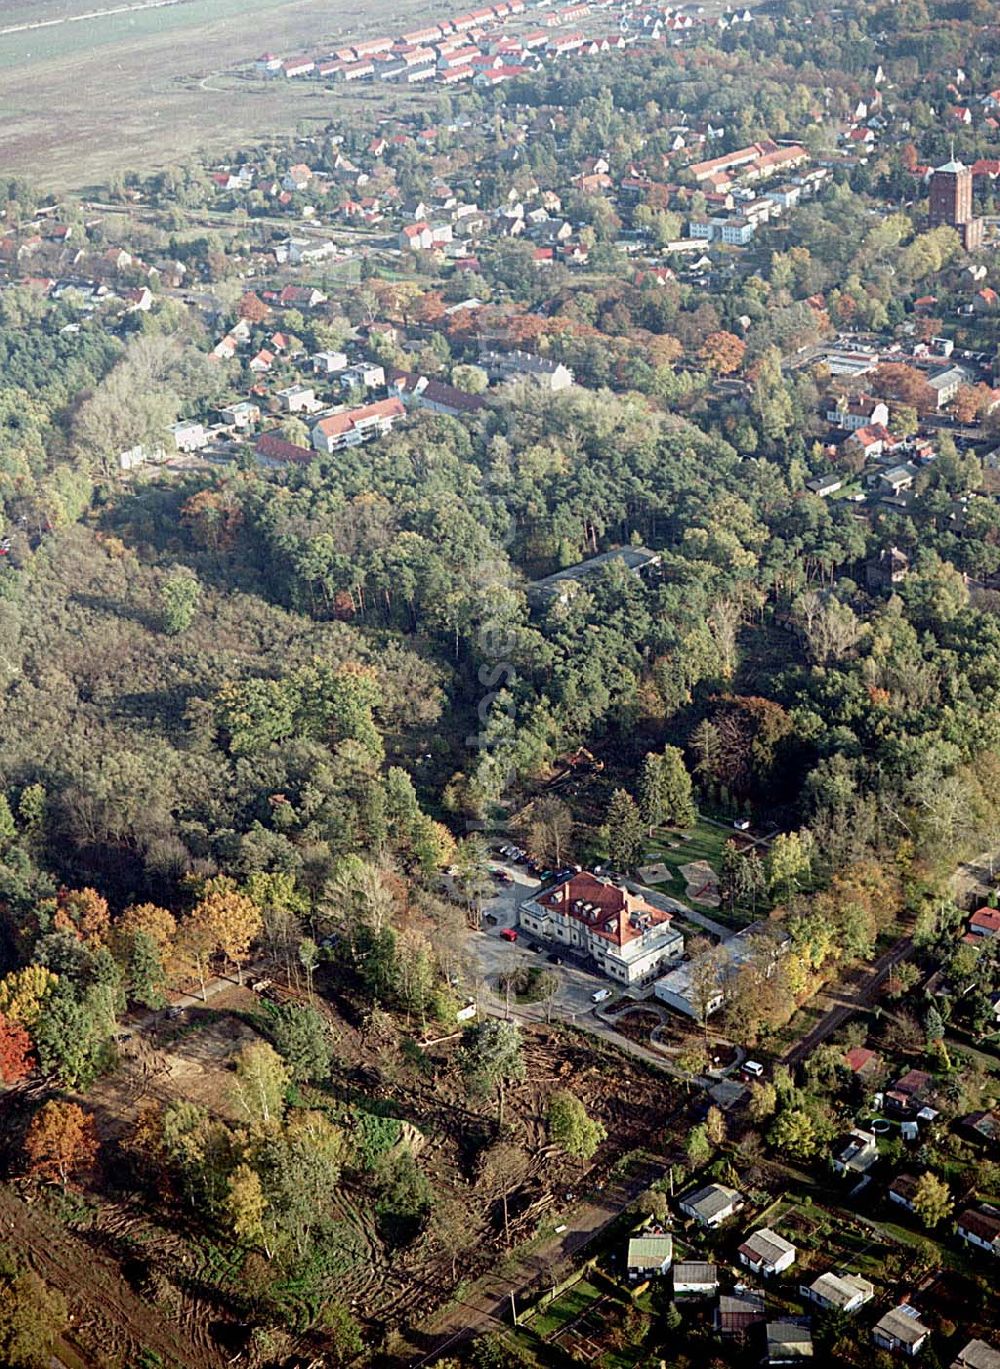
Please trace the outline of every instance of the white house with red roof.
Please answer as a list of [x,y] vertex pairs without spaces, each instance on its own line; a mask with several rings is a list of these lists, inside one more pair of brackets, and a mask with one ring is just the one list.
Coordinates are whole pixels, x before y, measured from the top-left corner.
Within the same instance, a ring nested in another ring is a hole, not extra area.
[[358,445],[388,433],[397,420],[405,416],[405,409],[401,400],[396,396],[374,403],[341,412],[320,420],[313,429],[311,434],[313,446],[317,451],[328,455],[341,449]]
[[587,952],[607,976],[630,986],[650,982],[683,953],[683,935],[672,926],[672,915],[610,880],[583,870],[521,902],[518,923],[538,938]]

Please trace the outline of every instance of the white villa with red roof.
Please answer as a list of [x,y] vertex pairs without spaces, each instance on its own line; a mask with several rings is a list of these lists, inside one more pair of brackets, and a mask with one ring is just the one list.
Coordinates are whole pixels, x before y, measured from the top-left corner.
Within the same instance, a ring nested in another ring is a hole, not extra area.
[[683,950],[683,935],[672,926],[672,915],[609,880],[582,871],[520,903],[519,925],[542,939],[586,951],[606,975],[628,986],[646,984],[662,973],[665,965],[679,958]]

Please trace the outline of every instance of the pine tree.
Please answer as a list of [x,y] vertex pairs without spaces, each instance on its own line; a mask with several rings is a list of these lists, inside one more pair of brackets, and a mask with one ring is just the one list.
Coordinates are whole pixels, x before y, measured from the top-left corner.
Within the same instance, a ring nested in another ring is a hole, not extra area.
[[644,834],[642,818],[636,803],[624,789],[617,789],[612,796],[602,834],[608,848],[609,859],[613,867],[626,871],[634,868],[641,860]]

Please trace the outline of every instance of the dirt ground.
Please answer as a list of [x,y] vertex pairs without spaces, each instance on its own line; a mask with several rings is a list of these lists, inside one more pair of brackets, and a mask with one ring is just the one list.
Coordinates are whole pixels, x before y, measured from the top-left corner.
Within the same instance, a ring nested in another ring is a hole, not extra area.
[[159,1031],[135,1032],[118,1046],[120,1063],[115,1073],[97,1081],[79,1102],[96,1115],[101,1141],[121,1138],[136,1118],[141,1104],[151,1099],[166,1103],[176,1098],[198,1103],[229,1122],[239,1119],[232,1102],[232,1075],[228,1066],[237,1051],[259,1036],[241,1018],[231,1015],[235,1010],[252,1011],[260,1006],[258,998],[248,990],[235,988],[214,998],[209,1009],[193,1008],[179,1024],[167,1024]]

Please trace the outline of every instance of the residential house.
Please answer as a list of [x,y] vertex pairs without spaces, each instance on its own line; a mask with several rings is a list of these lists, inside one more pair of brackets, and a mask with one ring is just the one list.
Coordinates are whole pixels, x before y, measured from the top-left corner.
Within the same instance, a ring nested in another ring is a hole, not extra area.
[[753,1233],[740,1245],[738,1252],[740,1263],[751,1270],[754,1274],[769,1276],[782,1272],[793,1264],[797,1255],[796,1247],[767,1226]]
[[961,1119],[961,1125],[964,1131],[973,1137],[993,1148],[1000,1146],[1000,1113],[993,1111],[987,1111],[983,1110],[972,1113]]
[[916,1210],[913,1204],[919,1181],[915,1176],[905,1173],[895,1177],[888,1188],[888,1195],[889,1201],[903,1207],[911,1213]]
[[322,351],[313,355],[310,360],[313,370],[320,375],[330,375],[345,370],[348,365],[348,359],[345,353],[337,351]]
[[397,421],[405,415],[405,409],[399,398],[393,397],[322,418],[312,430],[313,445],[317,451],[327,455],[346,448],[360,445],[388,433]]
[[274,354],[267,349],[262,348],[248,363],[249,369],[256,374],[264,374],[270,371],[275,360]]
[[220,416],[226,424],[239,430],[245,431],[253,429],[261,420],[261,410],[256,403],[243,400],[224,407],[219,410]]
[[289,191],[303,191],[309,188],[314,178],[314,174],[309,166],[301,163],[291,166],[282,178],[282,186]]
[[280,400],[283,410],[290,414],[311,413],[321,406],[316,397],[313,387],[295,383],[276,392],[276,398]]
[[628,985],[647,983],[659,973],[665,963],[683,954],[683,936],[672,926],[673,915],[610,880],[582,870],[561,883],[522,901],[517,917],[521,926],[544,940],[578,948],[588,953],[606,975]]
[[877,1141],[874,1134],[855,1128],[839,1142],[831,1161],[834,1171],[840,1174],[859,1176],[867,1172],[878,1159]]
[[718,1292],[719,1283],[716,1264],[693,1261],[688,1261],[675,1264],[673,1270],[673,1289],[675,1298],[686,1297],[712,1297]]
[[863,393],[855,396],[840,396],[834,403],[829,403],[825,415],[826,421],[837,427],[849,432],[853,432],[859,429],[878,425],[887,426],[889,421],[889,410],[885,403],[867,394]]
[[906,462],[878,472],[874,478],[879,491],[891,496],[897,496],[912,489],[918,470],[912,463]]
[[342,370],[339,374],[338,383],[343,391],[355,388],[373,389],[385,385],[386,381],[385,369],[379,364],[371,362],[359,362]]
[[208,436],[202,423],[191,419],[177,421],[168,428],[173,438],[177,452],[191,453],[203,449],[208,443]]
[[1000,936],[1000,910],[988,907],[982,907],[974,912],[969,919],[969,931],[973,938],[992,938]]
[[627,1255],[627,1268],[628,1278],[633,1281],[641,1281],[667,1274],[672,1264],[673,1243],[671,1235],[660,1231],[648,1231],[629,1239]]
[[898,1079],[886,1094],[885,1099],[886,1105],[901,1113],[916,1112],[921,1108],[932,1083],[932,1076],[926,1071],[911,1069]]
[[519,350],[504,353],[489,351],[481,355],[479,363],[487,372],[492,380],[501,382],[528,379],[544,389],[554,393],[574,385],[574,373],[566,366],[549,358]]
[[277,301],[282,307],[303,310],[311,310],[326,302],[327,296],[317,288],[308,286],[287,285],[281,290],[277,297]]
[[434,238],[429,222],[421,221],[416,223],[404,226],[399,233],[398,245],[401,250],[421,251],[428,250],[433,246]]
[[483,410],[487,403],[481,396],[467,393],[451,385],[408,372],[392,371],[389,377],[389,389],[398,394],[407,408],[420,408],[453,417],[471,416]]
[[681,1211],[696,1221],[700,1226],[711,1229],[716,1227],[731,1217],[744,1206],[744,1197],[737,1190],[720,1183],[712,1183],[694,1193],[680,1202],[679,1206]]
[[927,376],[926,382],[934,398],[934,405],[937,410],[941,410],[953,401],[959,389],[970,382],[969,374],[962,368],[957,366],[950,366]]
[[918,1353],[930,1334],[929,1329],[921,1320],[917,1309],[908,1303],[903,1303],[885,1313],[872,1329],[872,1338],[876,1347],[890,1352],[899,1353],[912,1357]]
[[714,1323],[716,1331],[722,1338],[735,1340],[743,1340],[758,1326],[766,1322],[764,1296],[750,1289],[739,1293],[721,1296],[715,1312]]
[[960,1239],[967,1243],[996,1256],[1000,1256],[1000,1210],[984,1204],[978,1207],[965,1209],[956,1220],[956,1231]]
[[871,1300],[874,1295],[874,1285],[858,1275],[848,1273],[843,1275],[827,1272],[820,1276],[810,1286],[800,1286],[799,1291],[801,1296],[823,1309],[836,1309],[848,1314],[852,1313]]
[[141,312],[145,313],[149,312],[154,301],[154,297],[150,289],[146,286],[139,286],[122,291],[121,298],[126,302],[126,313]]
[[909,571],[909,559],[905,553],[894,547],[885,548],[865,562],[865,578],[866,588],[870,590],[886,590],[906,579]]
[[807,489],[813,494],[821,498],[828,498],[837,493],[844,487],[844,477],[836,474],[830,474],[810,478],[806,483]]
[[864,425],[851,432],[841,445],[848,451],[855,451],[859,450],[866,461],[874,459],[881,455],[885,447],[889,435],[885,427],[880,425],[874,426]]
[[952,1363],[949,1369],[1000,1369],[1000,1352],[982,1340],[973,1339],[966,1344]]
[[287,440],[274,430],[260,435],[255,443],[254,452],[261,464],[272,466],[282,466],[290,464],[308,465],[313,459],[315,454],[311,449],[302,447]]
[[773,1366],[797,1365],[804,1360],[813,1358],[813,1342],[807,1319],[772,1322],[768,1322],[765,1327],[767,1364]]

